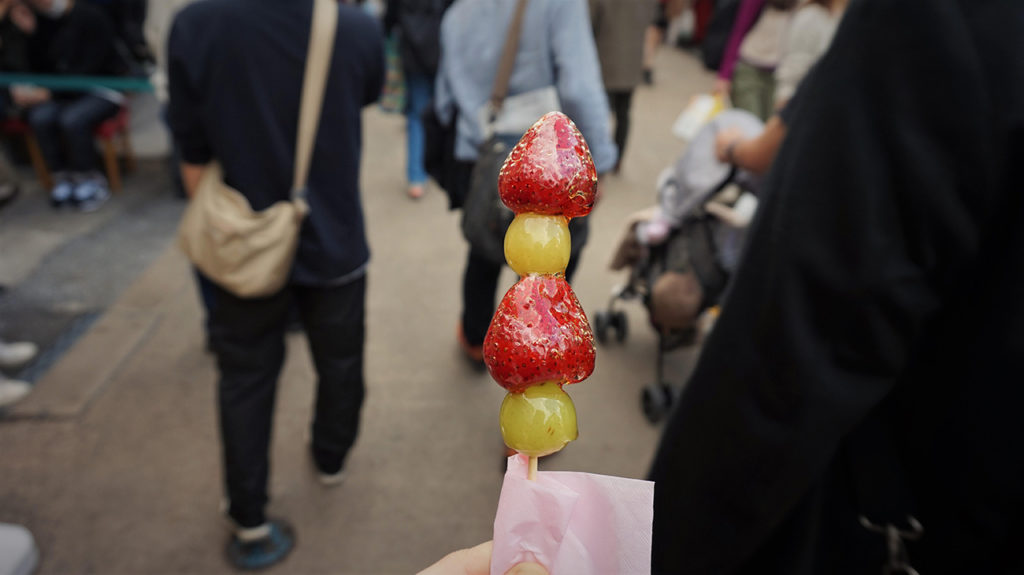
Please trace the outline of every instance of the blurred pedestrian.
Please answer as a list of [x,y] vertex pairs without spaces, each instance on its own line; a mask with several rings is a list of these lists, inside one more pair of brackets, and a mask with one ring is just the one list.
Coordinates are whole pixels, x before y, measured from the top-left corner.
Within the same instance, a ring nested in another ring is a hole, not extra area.
[[1024,403],[1024,298],[1024,199],[1014,170],[1024,159],[1024,62],[1006,56],[1024,53],[1024,5],[1017,2],[964,3],[953,0],[856,0],[849,5],[829,51],[786,106],[793,113],[786,140],[771,171],[741,262],[716,324],[662,438],[650,475],[656,482],[652,570],[657,573],[858,574],[877,572],[943,574],[1023,572],[1020,542],[1024,540],[1024,421],[1018,410]]
[[775,106],[781,111],[772,116],[759,136],[747,139],[736,130],[723,130],[716,136],[716,154],[719,160],[757,174],[763,174],[769,169],[783,141],[792,110],[787,110],[785,106],[799,84],[828,48],[838,23],[847,4],[847,0],[811,0],[797,10],[789,27],[779,65],[776,70]]
[[643,81],[643,64],[645,32],[657,5],[657,0],[589,0],[592,25],[600,62],[603,81],[615,120],[614,141],[618,150],[618,159],[612,171],[618,173],[620,168],[630,127],[630,113],[633,91]]
[[[115,45],[122,60],[128,65],[130,73],[143,74],[155,63],[155,57],[147,42],[144,31],[144,24],[147,18],[148,0],[84,0],[102,9],[114,26],[115,34]],[[173,3],[179,0],[160,0],[162,2]]]
[[775,71],[775,88],[774,101],[776,110],[781,108],[795,92],[797,87],[812,67],[825,53],[829,47],[839,22],[847,5],[847,0],[809,0],[797,8],[788,27],[778,65]]
[[649,86],[654,84],[653,68],[658,48],[664,43],[672,20],[678,17],[689,4],[688,0],[657,0],[653,17],[649,22],[644,37],[642,68],[642,81]]
[[406,88],[405,112],[407,124],[407,192],[410,198],[418,199],[424,195],[427,175],[424,165],[424,131],[421,119],[423,111],[431,100],[440,56],[440,27],[443,14],[451,0],[388,0],[384,21],[386,33],[397,32],[402,70]]
[[[209,333],[219,367],[218,400],[229,518],[236,524],[228,543],[228,558],[238,568],[259,568],[281,561],[294,546],[294,533],[286,521],[266,517],[269,450],[275,391],[285,356],[284,336],[290,308],[296,304],[306,331],[318,379],[310,449],[311,462],[323,484],[335,485],[342,481],[346,456],[356,440],[364,391],[363,369],[366,274],[369,256],[360,198],[361,110],[379,98],[384,75],[382,32],[376,21],[357,6],[340,5],[335,39],[305,191],[308,207],[288,285],[269,297],[244,299],[214,284],[216,304],[209,317]],[[181,150],[183,178],[188,195],[193,195],[208,163],[218,162],[226,180],[243,195],[255,211],[291,197],[298,120],[314,0],[209,0],[189,5],[176,16],[168,45],[169,123]]]
[[[161,107],[161,120],[166,124],[166,108],[168,99],[167,86],[167,59],[165,50],[170,29],[175,14],[195,0],[164,0],[147,7],[144,31],[144,41],[146,46],[153,46],[151,57],[154,65],[149,77],[155,96]],[[170,150],[167,156],[168,171],[174,194],[181,198],[186,198],[180,172],[180,159],[177,144],[172,137],[169,142]]]
[[774,71],[780,60],[790,19],[797,0],[742,0],[720,65],[714,89],[715,94],[729,95],[733,106],[750,112],[766,122],[775,109],[774,97],[775,91]]
[[[53,172],[55,183],[49,195],[54,208],[71,203],[83,211],[95,211],[106,202],[110,195],[108,184],[99,167],[99,160],[94,141],[94,130],[103,121],[117,114],[124,101],[123,95],[110,89],[98,88],[85,92],[58,91],[26,86],[12,89],[13,104],[26,109],[25,116],[32,129],[48,168]],[[38,14],[31,30],[30,53],[32,73],[97,76],[118,74],[124,71],[113,42],[114,26],[100,9],[87,3],[74,0],[31,0]]]
[[[598,175],[611,171],[618,159],[608,124],[608,105],[601,81],[599,61],[589,20],[586,0],[530,0],[526,8],[508,91],[509,97],[554,86],[562,110],[572,119],[588,142]],[[477,159],[479,147],[485,142],[484,110],[490,99],[499,59],[517,4],[506,0],[457,0],[445,14],[441,32],[442,56],[436,90],[436,110],[443,123],[456,118],[455,158],[469,167]],[[482,366],[482,344],[496,307],[497,285],[502,265],[478,253],[470,246],[463,278],[463,313],[458,325],[458,340],[465,355],[478,366]],[[572,256],[566,271],[566,278],[571,280],[586,240],[587,228],[586,218],[578,218],[578,232],[572,238]],[[465,179],[469,179],[472,170],[464,168]],[[467,181],[460,189],[470,188]]]
[[[21,73],[28,72],[30,68],[28,37],[35,30],[35,16],[31,9],[20,0],[0,0],[0,72],[12,72]],[[3,88],[2,95],[5,113],[10,102],[9,88]]]

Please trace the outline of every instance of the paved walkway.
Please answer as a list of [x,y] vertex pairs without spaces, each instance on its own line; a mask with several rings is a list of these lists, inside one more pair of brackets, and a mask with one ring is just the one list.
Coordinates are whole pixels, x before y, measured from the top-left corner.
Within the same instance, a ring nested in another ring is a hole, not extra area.
[[[372,110],[366,114],[363,188],[373,256],[369,285],[366,377],[369,391],[360,440],[348,460],[349,478],[341,487],[326,490],[314,481],[303,439],[309,417],[314,379],[303,335],[289,336],[289,356],[279,387],[274,435],[270,513],[290,518],[297,527],[298,547],[277,573],[411,573],[453,549],[488,540],[501,482],[501,443],[496,416],[503,392],[487,375],[474,372],[459,359],[454,339],[465,245],[442,194],[433,189],[419,203],[406,199],[403,188],[403,121]],[[227,528],[219,513],[220,473],[214,404],[215,374],[212,358],[204,352],[199,307],[188,269],[164,229],[165,250],[38,381],[34,394],[0,418],[0,521],[23,523],[33,531],[42,550],[41,573],[208,573],[229,571],[221,556]],[[594,376],[570,389],[578,409],[581,437],[560,454],[541,463],[542,470],[576,470],[642,478],[659,434],[639,412],[639,391],[654,378],[655,337],[639,304],[626,307],[633,330],[625,343],[600,348]],[[711,82],[694,60],[674,50],[660,52],[656,87],[639,89],[634,102],[634,131],[621,176],[610,178],[576,282],[577,293],[589,314],[604,306],[611,288],[623,278],[606,267],[626,214],[652,203],[655,176],[682,150],[668,128],[688,97]],[[674,357],[670,372],[678,382],[691,357]]]

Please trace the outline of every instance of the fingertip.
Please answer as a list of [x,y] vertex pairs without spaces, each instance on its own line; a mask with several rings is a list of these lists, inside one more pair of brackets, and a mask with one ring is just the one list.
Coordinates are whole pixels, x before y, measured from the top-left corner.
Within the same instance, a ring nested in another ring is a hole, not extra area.
[[504,574],[506,575],[549,575],[548,571],[542,565],[535,563],[521,563],[514,566]]

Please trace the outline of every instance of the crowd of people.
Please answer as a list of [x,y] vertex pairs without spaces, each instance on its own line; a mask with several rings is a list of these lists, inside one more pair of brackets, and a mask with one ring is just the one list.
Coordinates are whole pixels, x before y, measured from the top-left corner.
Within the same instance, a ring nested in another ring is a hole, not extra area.
[[[145,0],[0,0],[0,74],[59,76],[118,76],[142,72],[142,67],[153,59],[142,33],[147,4]],[[73,90],[52,88],[27,82],[0,85],[0,124],[12,120],[27,124],[42,162],[53,181],[48,193],[53,208],[68,206],[87,213],[99,209],[110,197],[109,185],[102,171],[94,140],[94,131],[100,123],[118,113],[125,100],[124,94],[100,87]],[[0,366],[9,370],[24,365],[35,357],[37,349],[31,342],[0,342]],[[19,195],[22,183],[5,150],[0,150],[0,208]],[[12,404],[32,391],[29,383],[0,375],[0,406]]]
[[[37,75],[102,77],[139,73],[141,65],[152,58],[141,32],[147,2],[136,0],[3,0],[0,4],[0,72]],[[5,86],[0,95],[0,118],[20,118],[29,125],[43,162],[54,180],[48,195],[53,207],[72,206],[85,212],[97,210],[110,196],[109,184],[101,168],[94,140],[94,131],[99,124],[118,113],[125,101],[124,94],[103,87],[68,89],[26,83]],[[15,185],[10,169],[1,174],[7,187]]]
[[[712,161],[761,177],[754,220],[723,208],[711,214],[749,229],[717,321],[664,432],[649,475],[656,483],[652,566],[657,573],[863,573],[916,566],[926,573],[1011,572],[1024,567],[1012,544],[1021,540],[1022,428],[1012,409],[1023,398],[1015,381],[1024,357],[1023,236],[1012,217],[1024,213],[1010,170],[1021,153],[1022,70],[1003,56],[1020,52],[1022,9],[1007,1],[975,6],[946,0],[833,0],[734,0],[716,81],[706,89],[764,124],[759,134],[722,128],[709,144]],[[167,42],[168,121],[180,159],[183,187],[188,198],[230,185],[256,213],[292,204],[302,220],[283,288],[252,298],[228,288],[216,266],[201,268],[210,350],[217,356],[219,418],[228,517],[233,521],[227,557],[239,569],[261,568],[282,561],[295,545],[295,530],[286,520],[267,518],[270,437],[275,393],[289,323],[297,320],[308,337],[318,381],[309,453],[324,485],[339,485],[358,432],[365,387],[363,368],[369,252],[360,197],[361,111],[378,100],[385,77],[384,37],[397,37],[406,93],[406,195],[416,200],[427,192],[431,120],[450,131],[451,179],[443,183],[455,210],[475,191],[494,137],[521,135],[524,117],[537,118],[530,103],[555,101],[589,142],[600,188],[623,168],[629,132],[633,92],[652,79],[650,38],[665,34],[677,4],[645,0],[389,0],[382,15],[335,0],[203,0],[179,11]],[[96,76],[125,73],[123,55],[146,59],[146,49],[109,16],[112,0],[0,0],[0,63],[5,71]],[[105,89],[70,93],[15,85],[4,94],[5,113],[26,119],[55,177],[50,201],[94,210],[109,196],[92,147],[92,128],[118,111],[122,96]],[[481,367],[483,341],[495,307],[502,262],[469,242],[455,339],[468,361]],[[487,545],[445,559],[430,572],[471,572],[487,562]],[[573,252],[564,276],[571,281],[591,230],[585,217],[571,227]],[[309,23],[330,12],[328,41]],[[304,124],[307,108],[321,103],[318,122]]]
[[[1019,52],[1022,8],[1007,1],[972,6],[956,2],[872,1],[795,3],[782,1],[741,0],[713,90],[769,124],[756,138],[723,129],[714,143],[716,158],[765,176],[759,206],[720,315],[664,433],[649,476],[656,482],[652,570],[657,573],[916,573],[1021,572],[1021,444],[1024,428],[1009,406],[1020,404],[1022,391],[1016,381],[1024,354],[1024,311],[1016,294],[1024,287],[1024,238],[1014,220],[1023,210],[1011,170],[1021,153],[1022,70],[1002,57]],[[484,572],[487,546],[453,553],[429,572]]]

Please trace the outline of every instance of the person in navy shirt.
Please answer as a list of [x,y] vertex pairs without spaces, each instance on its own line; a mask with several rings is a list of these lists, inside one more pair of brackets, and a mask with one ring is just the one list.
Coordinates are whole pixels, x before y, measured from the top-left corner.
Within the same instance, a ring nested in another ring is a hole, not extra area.
[[[340,5],[338,27],[308,179],[309,214],[304,222],[290,283],[279,293],[262,299],[241,299],[214,285],[216,304],[209,319],[210,345],[218,357],[220,418],[229,516],[237,526],[228,543],[228,557],[239,568],[259,568],[281,561],[295,543],[289,524],[266,517],[269,442],[276,382],[285,357],[284,336],[290,307],[298,307],[319,377],[310,454],[324,484],[339,483],[346,455],[355,441],[364,394],[363,365],[366,270],[369,256],[360,197],[361,110],[378,99],[384,79],[383,39],[378,23],[357,7]],[[169,124],[181,151],[183,178],[187,193],[193,194],[205,165],[214,160],[222,165],[225,182],[242,193],[256,211],[290,196],[301,90],[312,19],[312,0],[208,0],[187,6],[176,18],[168,42]]]

